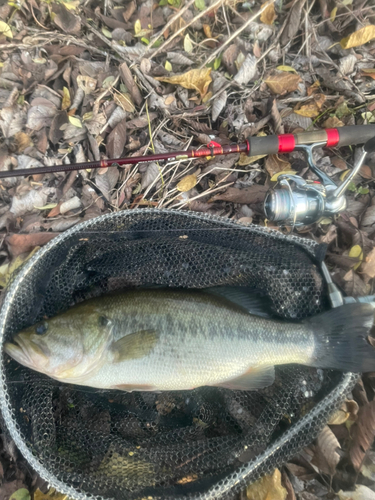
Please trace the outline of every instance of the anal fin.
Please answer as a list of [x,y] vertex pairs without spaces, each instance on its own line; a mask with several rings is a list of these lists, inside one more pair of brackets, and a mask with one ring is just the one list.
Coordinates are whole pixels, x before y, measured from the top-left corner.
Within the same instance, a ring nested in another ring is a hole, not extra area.
[[265,367],[258,367],[260,368],[253,367],[249,369],[243,374],[238,377],[223,382],[219,384],[215,384],[216,386],[234,390],[250,390],[261,389],[268,386],[272,385],[275,379],[275,373],[274,366],[267,366]]

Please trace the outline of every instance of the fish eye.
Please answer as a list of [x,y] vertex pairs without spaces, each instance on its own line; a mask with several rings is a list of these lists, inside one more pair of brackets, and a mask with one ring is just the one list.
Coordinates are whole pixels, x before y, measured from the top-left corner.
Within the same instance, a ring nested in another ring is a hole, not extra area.
[[35,331],[36,334],[39,335],[43,335],[48,329],[48,323],[46,322],[44,322],[36,326]]
[[110,321],[107,317],[103,316],[99,316],[98,320],[99,324],[99,325],[104,327],[108,325],[110,322]]

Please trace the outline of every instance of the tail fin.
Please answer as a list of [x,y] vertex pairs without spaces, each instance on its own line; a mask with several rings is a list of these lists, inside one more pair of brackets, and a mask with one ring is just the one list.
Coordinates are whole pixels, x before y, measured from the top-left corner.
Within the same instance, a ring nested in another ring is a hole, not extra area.
[[347,372],[366,372],[375,371],[375,349],[368,343],[366,338],[374,322],[374,309],[371,304],[361,303],[353,303],[344,305],[314,317],[306,319],[305,322],[312,328],[315,335],[315,345],[314,362],[310,365],[321,368],[336,369]]

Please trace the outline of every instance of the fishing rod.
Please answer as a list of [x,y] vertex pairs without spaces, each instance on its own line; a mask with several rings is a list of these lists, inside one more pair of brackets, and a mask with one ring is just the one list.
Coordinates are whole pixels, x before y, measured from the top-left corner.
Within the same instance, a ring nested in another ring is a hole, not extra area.
[[[375,125],[357,125],[337,128],[305,132],[257,137],[252,137],[244,143],[238,144],[220,145],[212,140],[205,148],[185,150],[142,156],[124,157],[115,159],[104,159],[97,161],[14,170],[0,172],[0,179],[10,177],[26,176],[41,174],[101,168],[158,161],[182,161],[202,157],[210,157],[238,153],[245,153],[249,156],[256,156],[301,151],[305,153],[310,168],[318,177],[321,181],[308,181],[297,175],[281,174],[278,178],[277,184],[268,192],[265,199],[264,210],[267,218],[281,225],[298,226],[310,224],[318,220],[323,216],[331,216],[343,211],[346,207],[345,191],[353,178],[358,172],[367,154],[375,151]],[[323,172],[316,166],[313,160],[313,149],[319,147],[339,147],[360,144],[367,143],[358,161],[342,185],[338,186]]]

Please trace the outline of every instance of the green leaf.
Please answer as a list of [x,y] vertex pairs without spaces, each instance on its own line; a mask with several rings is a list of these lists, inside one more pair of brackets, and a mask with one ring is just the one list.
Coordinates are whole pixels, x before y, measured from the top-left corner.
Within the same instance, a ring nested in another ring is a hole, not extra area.
[[152,44],[152,48],[158,48],[163,43],[162,39],[160,39],[158,40]]
[[29,492],[26,488],[21,488],[19,489],[11,495],[9,500],[30,500],[31,498]]
[[205,10],[206,7],[205,0],[195,0],[195,6],[198,10],[202,11]]
[[355,183],[353,182],[354,181],[350,182],[347,188],[348,190],[352,192],[356,192],[357,190]]
[[11,29],[9,25],[3,21],[0,20],[0,34],[2,34],[9,38],[13,38],[13,35]]
[[168,0],[160,0],[159,5],[160,6],[164,6],[168,4]]
[[147,45],[149,45],[150,42],[147,38],[143,37],[142,36],[141,41]]
[[115,78],[113,75],[111,75],[106,78],[105,79],[102,84],[102,88],[104,88],[106,89],[111,87],[113,82],[114,82]]
[[170,62],[168,61],[166,61],[165,64],[165,69],[168,71],[172,71],[172,66]]
[[34,208],[41,210],[45,210],[55,208],[57,205],[57,203],[51,203],[49,204],[48,204],[44,206],[40,207],[34,206]]
[[221,55],[214,60],[213,68],[214,70],[218,70],[221,64],[222,57],[221,56]]
[[104,27],[103,26],[101,30],[104,35],[108,38],[112,38],[112,34],[109,30]]
[[359,194],[364,195],[369,194],[369,190],[368,188],[360,187],[359,187],[357,191]]
[[74,116],[69,116],[69,122],[76,127],[81,128],[82,128],[82,124],[79,118]]

